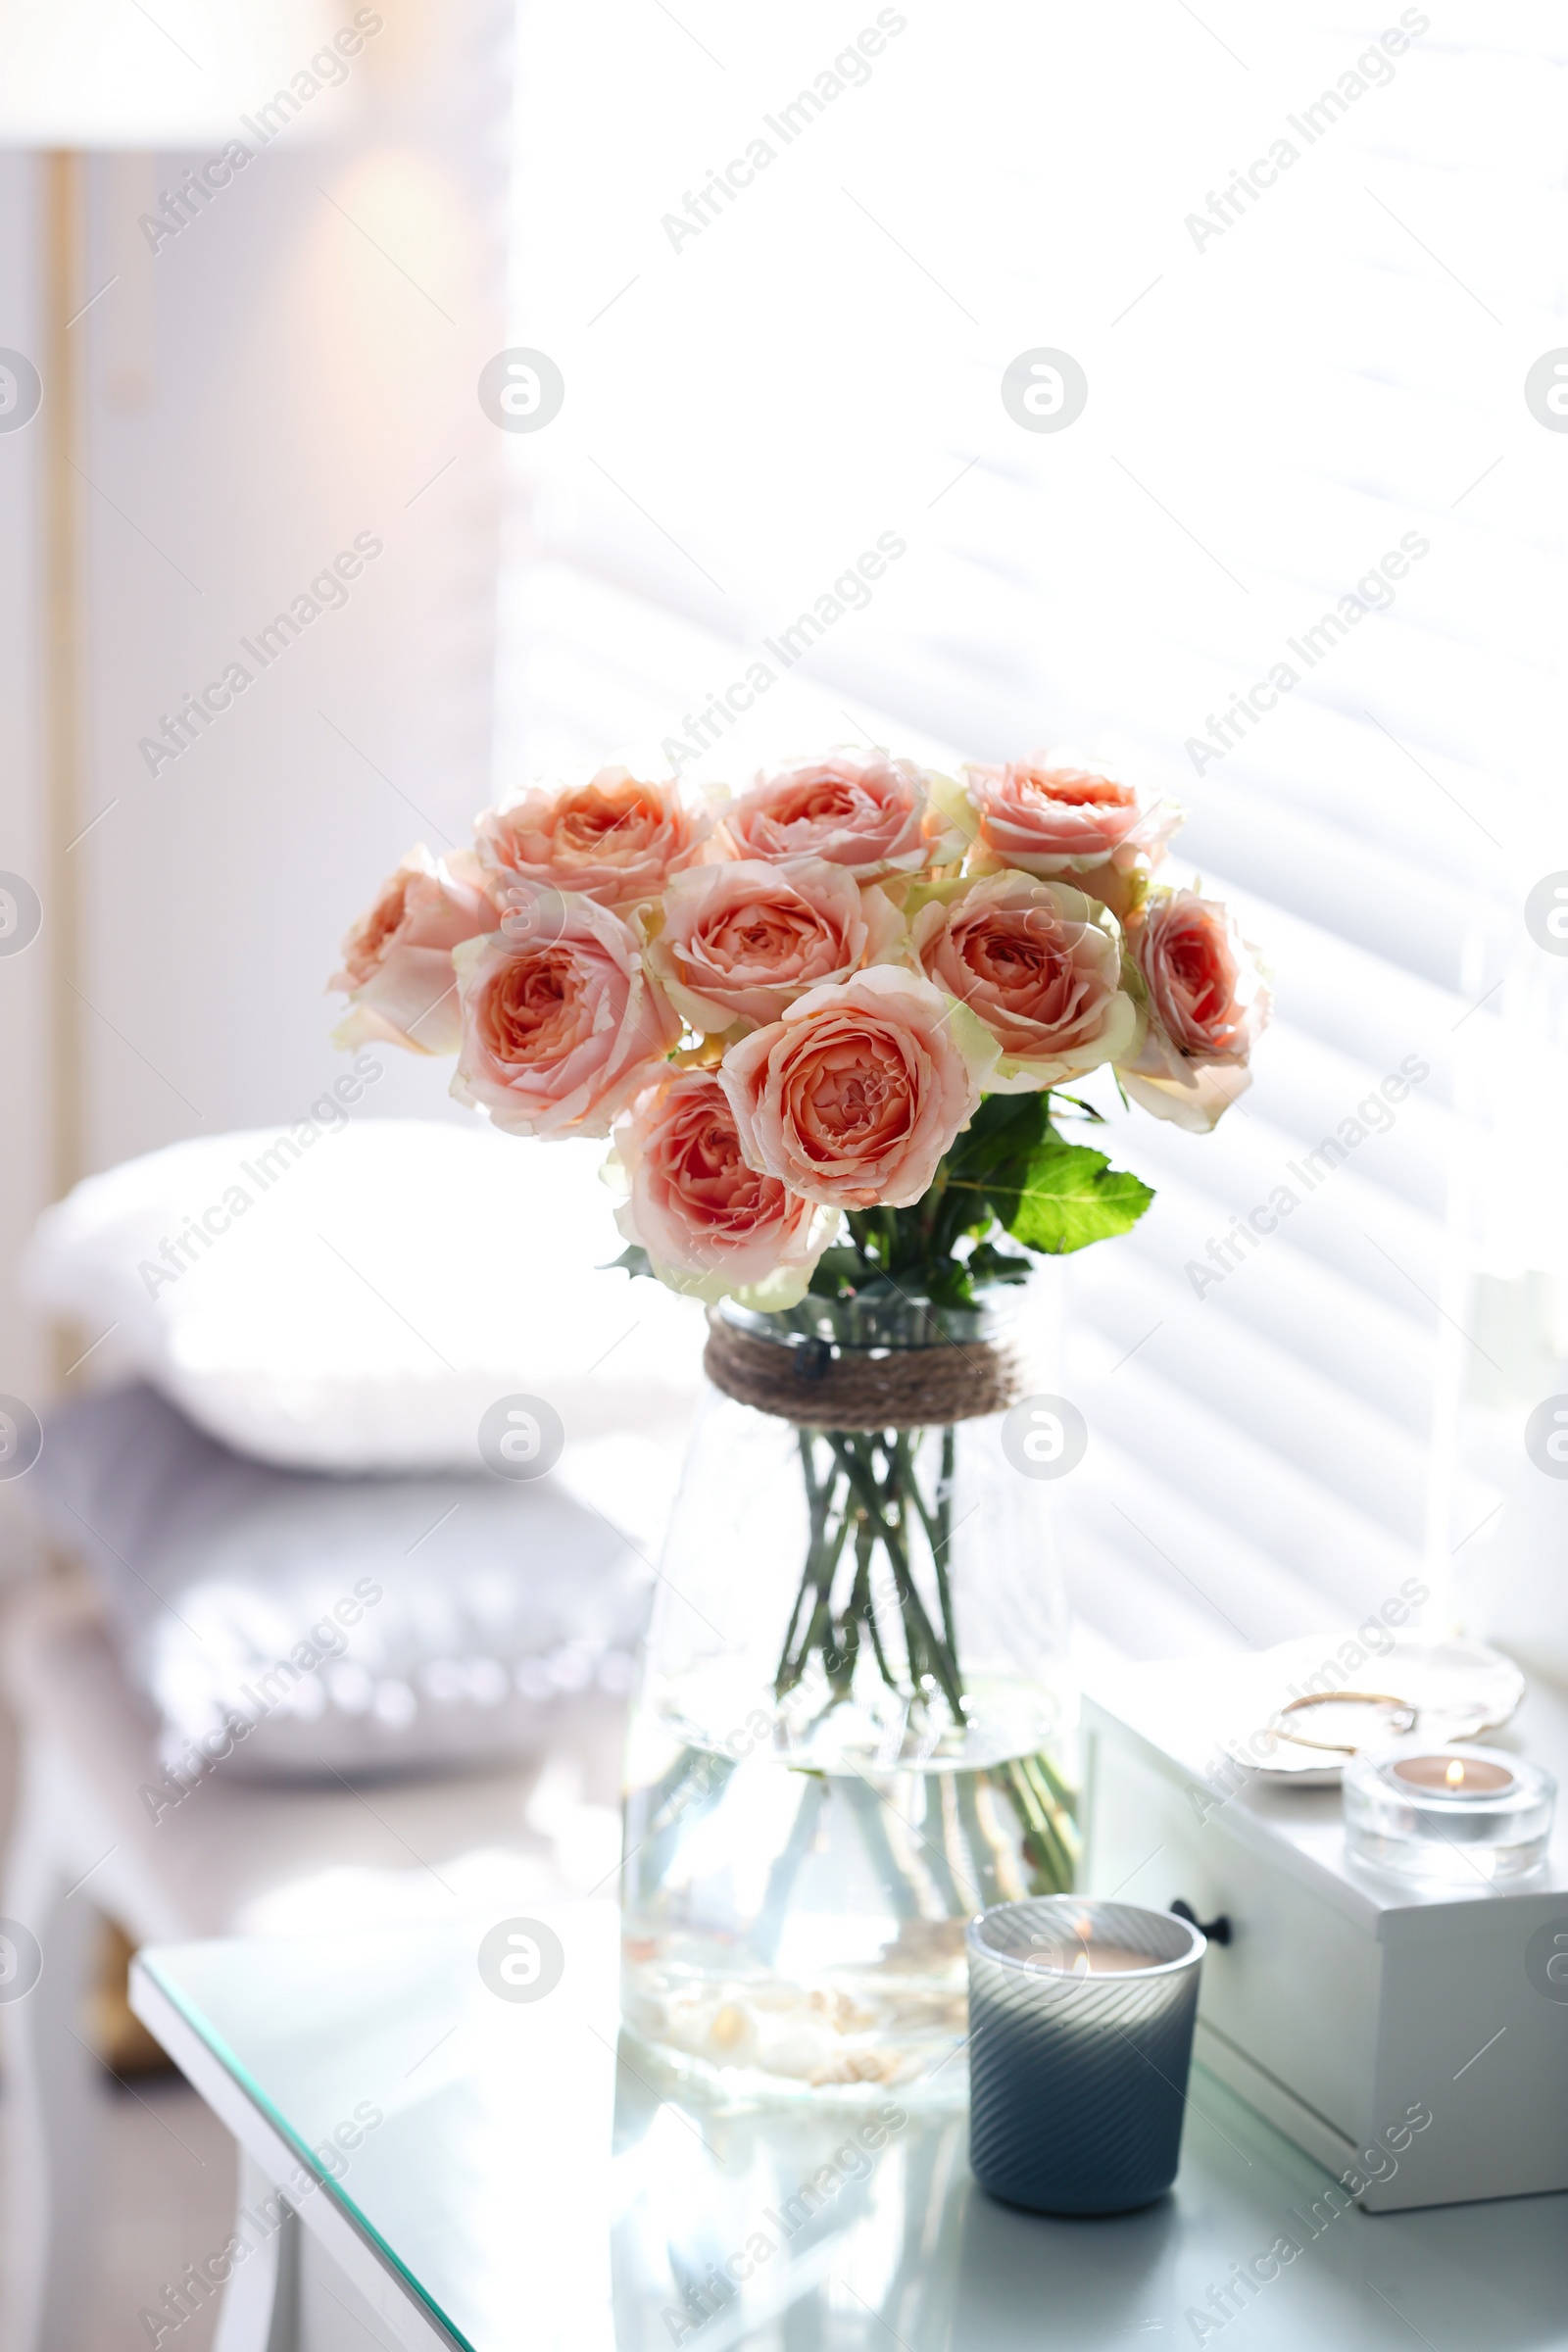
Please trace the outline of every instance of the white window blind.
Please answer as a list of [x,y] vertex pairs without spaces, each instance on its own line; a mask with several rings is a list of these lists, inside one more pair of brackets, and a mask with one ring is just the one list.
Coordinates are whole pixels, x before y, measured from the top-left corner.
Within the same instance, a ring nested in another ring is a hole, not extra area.
[[[742,779],[760,757],[858,735],[950,763],[1069,741],[1177,794],[1189,812],[1176,862],[1232,901],[1275,972],[1276,1013],[1250,1092],[1208,1140],[1125,1112],[1102,1083],[1105,1148],[1159,1189],[1136,1235],[1065,1264],[1059,1384],[1090,1420],[1091,1451],[1059,1494],[1077,1610],[1105,1639],[1142,1655],[1270,1640],[1366,1612],[1415,1579],[1484,1631],[1520,1473],[1522,1413],[1552,1382],[1543,1285],[1561,1250],[1542,1198],[1560,1169],[1561,967],[1531,944],[1519,910],[1537,877],[1568,862],[1552,726],[1565,615],[1562,507],[1568,442],[1529,413],[1524,371],[1567,334],[1563,23],[1543,5],[1357,12],[1170,6],[810,7],[782,20],[719,2],[522,10],[514,235],[514,337],[558,361],[567,399],[547,431],[512,442],[516,494],[505,593],[505,761],[542,770],[630,742],[689,744],[691,775]],[[1008,363],[1039,348],[1068,352],[1087,375],[1088,405],[1066,430],[1023,430],[1000,396]],[[835,581],[878,542],[900,548],[865,601]]]

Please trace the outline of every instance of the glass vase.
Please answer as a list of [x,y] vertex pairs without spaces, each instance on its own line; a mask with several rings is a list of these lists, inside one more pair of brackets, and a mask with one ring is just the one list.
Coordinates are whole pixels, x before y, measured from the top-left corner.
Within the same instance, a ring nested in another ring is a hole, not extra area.
[[[811,1299],[782,1315],[754,1315],[730,1302],[715,1310],[715,1339],[744,1335],[774,1410],[710,1389],[686,1466],[665,1547],[629,1736],[623,1874],[623,2011],[630,2030],[679,2070],[743,2095],[897,2085],[932,2105],[965,2096],[965,1921],[990,1904],[1069,1890],[1073,1883],[1076,1695],[1067,1664],[1065,1615],[1040,1483],[1004,1437],[1004,1412],[964,1413],[969,1370],[994,1365],[1013,1318],[1006,1294],[962,1311],[897,1298],[889,1306]],[[954,1417],[924,1426],[821,1427],[849,1381],[860,1420],[894,1375],[906,1396],[947,1395]]]

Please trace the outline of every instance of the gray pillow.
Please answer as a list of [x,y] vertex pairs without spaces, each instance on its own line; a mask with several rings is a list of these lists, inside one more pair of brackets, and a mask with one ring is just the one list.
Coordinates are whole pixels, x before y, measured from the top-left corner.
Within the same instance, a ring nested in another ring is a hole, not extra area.
[[155,1819],[213,1768],[252,1779],[328,1779],[334,1771],[431,1771],[536,1750],[549,1740],[552,1701],[594,1689],[618,1697],[628,1690],[650,1592],[650,1571],[616,1527],[547,1478],[523,1485],[486,1475],[343,1478],[282,1470],[235,1454],[197,1430],[152,1389],[136,1386],[89,1398],[52,1417],[30,1485],[55,1534],[85,1561],[99,1586],[126,1674],[159,1713],[164,1777],[145,1791]]

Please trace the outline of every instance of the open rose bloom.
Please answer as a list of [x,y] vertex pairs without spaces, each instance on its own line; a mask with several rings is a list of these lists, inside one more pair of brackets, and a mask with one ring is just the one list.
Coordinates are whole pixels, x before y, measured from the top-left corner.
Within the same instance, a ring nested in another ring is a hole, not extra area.
[[984,1084],[997,1058],[996,1047],[981,1025],[940,990],[905,971],[880,966],[839,987],[818,989],[799,999],[779,1022],[756,1033],[728,1052],[720,1070],[748,1160],[813,1200],[845,1209],[912,1205],[925,1195],[946,1151],[979,1106]]
[[1252,1046],[1268,1020],[1271,1000],[1251,949],[1242,939],[1226,906],[1189,890],[1163,890],[1151,895],[1129,925],[1128,942],[1147,1004],[1147,1021],[1139,1053],[1119,1065],[1122,1082],[1131,1098],[1158,1115],[1195,1132],[1209,1132],[1227,1106],[1250,1084],[1250,1060]]
[[677,780],[609,763],[582,781],[518,790],[475,820],[475,849],[439,860],[415,850],[347,937],[335,985],[352,1000],[338,1037],[457,1053],[453,1093],[518,1136],[609,1136],[630,1263],[694,1296],[780,1311],[811,1289],[844,1298],[868,1281],[962,1298],[971,1259],[987,1280],[1015,1279],[1029,1259],[1004,1244],[1049,1253],[1126,1229],[1152,1196],[1055,1128],[1054,1093],[1107,1067],[1131,1104],[1194,1130],[1208,1129],[1246,1084],[1270,999],[1254,956],[1223,906],[1161,871],[1181,812],[1165,799],[1071,752],[962,768],[962,782],[886,752],[842,749],[766,769],[731,798],[697,800]]
[[736,858],[779,862],[810,858],[838,865],[860,881],[919,873],[961,854],[962,841],[944,812],[944,797],[935,788],[946,781],[906,760],[843,750],[820,760],[765,771],[723,811],[723,833]]
[[334,1035],[344,1048],[381,1041],[430,1054],[455,1052],[461,1038],[461,1017],[451,953],[457,946],[493,928],[497,919],[475,858],[463,852],[447,862],[435,860],[421,844],[414,849],[384,885],[370,910],[350,929],[342,945],[343,965],[329,986],[351,994],[350,1009]]
[[649,959],[669,1000],[692,1029],[708,1036],[777,1020],[793,1001],[813,987],[845,981],[866,964],[887,960],[901,953],[905,929],[901,915],[883,891],[859,886],[844,865],[804,858],[781,867],[749,859],[700,867],[674,877],[664,894]]
[[1021,873],[938,884],[926,897],[911,922],[911,942],[928,979],[968,1005],[1003,1050],[991,1086],[997,1091],[1019,1092],[1051,1086],[1120,1058],[1132,1049],[1139,1030],[1138,1007],[1122,987],[1122,948],[1116,929],[1102,907],[1075,889]]
[[1181,818],[1172,804],[1104,773],[1072,751],[1039,753],[1032,760],[994,766],[971,763],[964,768],[966,808],[958,818],[973,835],[972,869],[979,872],[1012,869],[1047,877],[1065,877],[1123,915],[1131,908]]
[[626,1196],[615,1216],[625,1239],[646,1249],[655,1274],[671,1288],[710,1300],[733,1295],[758,1309],[779,1310],[799,1302],[838,1221],[835,1213],[788,1189],[778,1177],[758,1172],[743,1156],[734,1112],[717,1073],[697,1068],[676,1072],[646,1093],[617,1124],[607,1178],[623,1186]]
[[617,1109],[658,1075],[679,1036],[679,1022],[647,974],[634,933],[618,915],[588,899],[539,893],[529,906],[539,916],[530,936],[514,941],[501,934],[466,942],[454,956],[462,1000],[463,1031],[453,1094],[487,1110],[494,1124],[516,1134],[542,1136],[605,1136]]
[[657,897],[672,874],[696,860],[711,828],[711,817],[691,808],[673,781],[640,782],[625,765],[609,765],[582,784],[558,791],[536,786],[483,814],[476,821],[477,850],[498,902],[506,903],[512,881],[580,894],[616,908]]

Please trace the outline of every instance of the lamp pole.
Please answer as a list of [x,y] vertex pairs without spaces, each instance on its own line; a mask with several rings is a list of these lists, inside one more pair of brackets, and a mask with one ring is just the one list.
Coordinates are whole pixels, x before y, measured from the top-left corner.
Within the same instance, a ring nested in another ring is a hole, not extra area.
[[49,851],[51,1178],[54,1198],[62,1198],[83,1173],[84,1157],[81,997],[78,992],[82,923],[78,870],[72,854],[81,827],[82,710],[81,474],[75,463],[82,412],[80,345],[70,332],[83,297],[84,164],[78,153],[58,149],[44,154],[41,167],[44,265],[41,303],[43,331],[42,630],[45,760]]

